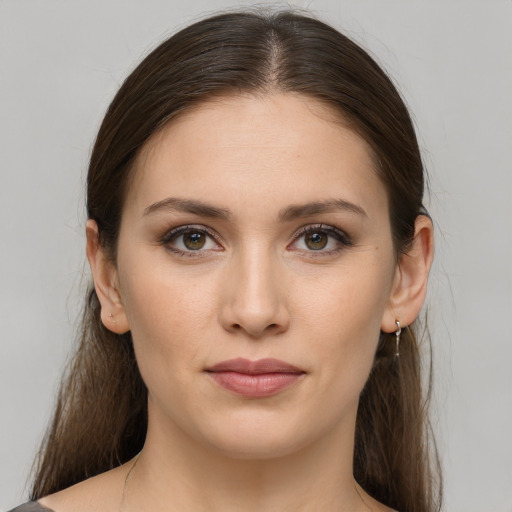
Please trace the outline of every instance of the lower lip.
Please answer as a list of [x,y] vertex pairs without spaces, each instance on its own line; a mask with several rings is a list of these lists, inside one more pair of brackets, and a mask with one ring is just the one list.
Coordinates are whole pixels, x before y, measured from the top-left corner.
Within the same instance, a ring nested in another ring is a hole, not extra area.
[[274,395],[289,387],[302,377],[303,373],[274,373],[258,374],[254,375],[228,371],[210,372],[210,376],[221,386],[228,390],[249,398],[260,398]]

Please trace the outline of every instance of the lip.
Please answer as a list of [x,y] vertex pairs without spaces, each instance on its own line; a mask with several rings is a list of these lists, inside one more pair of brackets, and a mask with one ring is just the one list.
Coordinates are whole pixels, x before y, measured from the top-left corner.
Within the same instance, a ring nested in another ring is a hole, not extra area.
[[241,358],[236,358],[219,363],[205,370],[214,381],[222,387],[239,395],[249,398],[261,398],[275,395],[294,384],[305,374],[303,370],[283,361],[270,358],[253,361]]

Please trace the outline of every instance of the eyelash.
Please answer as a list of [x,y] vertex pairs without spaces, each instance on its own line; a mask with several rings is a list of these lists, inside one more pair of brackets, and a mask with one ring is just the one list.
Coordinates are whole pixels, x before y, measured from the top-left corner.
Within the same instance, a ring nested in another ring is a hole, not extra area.
[[210,250],[182,250],[171,246],[170,244],[181,236],[190,233],[201,233],[211,238],[220,246],[220,238],[216,233],[203,226],[191,225],[185,225],[170,230],[162,237],[161,241],[162,245],[165,245],[168,250],[179,256],[186,257],[205,257]]
[[321,224],[314,225],[308,225],[301,228],[294,237],[291,243],[293,244],[302,238],[310,234],[320,233],[336,239],[337,245],[335,248],[327,250],[306,250],[296,249],[296,250],[307,253],[309,257],[321,257],[334,255],[349,247],[353,246],[353,242],[347,233],[333,226]]
[[[343,231],[333,226],[321,224],[304,226],[296,233],[288,247],[296,243],[302,238],[310,234],[321,233],[326,235],[335,239],[337,243],[337,247],[328,250],[318,249],[320,250],[294,249],[297,251],[307,253],[309,257],[318,257],[334,255],[353,245],[351,238]],[[208,255],[209,251],[219,249],[193,250],[182,250],[171,246],[171,242],[175,241],[181,236],[188,233],[201,233],[212,239],[216,244],[220,245],[220,237],[214,232],[203,226],[191,225],[185,225],[170,230],[161,238],[160,242],[170,251],[182,257],[204,257]]]

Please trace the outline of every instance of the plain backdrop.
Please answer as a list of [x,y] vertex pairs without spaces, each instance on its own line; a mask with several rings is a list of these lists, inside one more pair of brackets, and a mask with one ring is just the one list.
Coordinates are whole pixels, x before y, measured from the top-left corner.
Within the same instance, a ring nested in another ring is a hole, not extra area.
[[[435,382],[434,426],[437,432],[445,476],[445,510],[452,512],[512,512],[512,206],[512,2],[501,0],[313,0],[290,4],[307,8],[348,34],[370,51],[394,78],[413,113],[430,178],[431,193],[427,203],[436,223],[437,253],[429,291],[430,317],[434,348]],[[27,499],[27,480],[31,463],[49,416],[62,366],[73,344],[74,327],[88,273],[85,269],[83,186],[90,149],[104,111],[125,76],[146,53],[169,34],[207,12],[254,2],[157,0],[0,0],[0,510],[8,509]]]

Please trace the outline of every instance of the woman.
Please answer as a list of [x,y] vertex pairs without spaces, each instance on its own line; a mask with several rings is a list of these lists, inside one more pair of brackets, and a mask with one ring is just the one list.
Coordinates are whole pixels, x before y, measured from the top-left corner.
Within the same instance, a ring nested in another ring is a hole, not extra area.
[[340,33],[318,21],[289,12],[222,14],[189,26],[160,45],[128,77],[108,109],[92,153],[87,186],[87,254],[95,283],[86,301],[80,345],[63,384],[54,417],[41,450],[30,503],[16,511],[282,511],[433,511],[438,505],[428,443],[428,424],[421,386],[419,351],[413,324],[423,304],[433,253],[432,224],[422,205],[424,179],[420,153],[407,109],[388,77],[364,51]]

